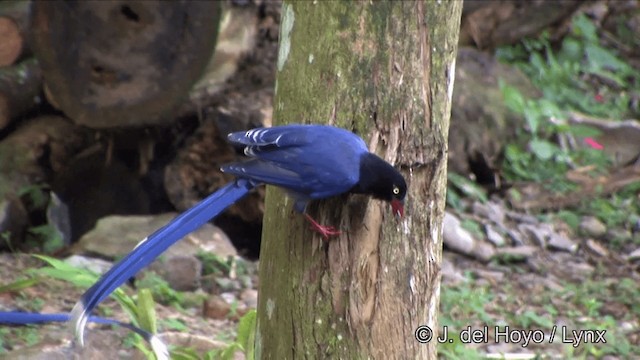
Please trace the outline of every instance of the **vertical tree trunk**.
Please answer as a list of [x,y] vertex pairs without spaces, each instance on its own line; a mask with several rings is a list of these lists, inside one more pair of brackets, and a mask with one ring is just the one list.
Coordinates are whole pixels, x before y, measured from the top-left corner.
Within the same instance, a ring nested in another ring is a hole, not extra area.
[[414,339],[414,332],[421,324],[436,329],[439,298],[443,211],[445,203],[447,138],[462,1],[417,1],[368,2],[285,1],[283,5],[274,110],[277,123],[327,123],[354,130],[368,142],[370,149],[402,170],[409,185],[405,217],[397,222],[387,204],[361,196],[344,197],[310,206],[309,213],[323,223],[341,227],[343,235],[326,243],[308,229],[303,217],[292,214],[291,203],[279,189],[268,188],[260,266],[260,292],[256,341],[256,358],[267,359],[333,358],[338,359],[424,359],[436,357],[436,343],[420,344]]

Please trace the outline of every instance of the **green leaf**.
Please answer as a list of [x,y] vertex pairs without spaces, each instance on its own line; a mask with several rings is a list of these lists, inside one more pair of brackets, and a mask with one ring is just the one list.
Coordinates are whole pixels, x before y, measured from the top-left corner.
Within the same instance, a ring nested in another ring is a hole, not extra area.
[[572,19],[572,30],[574,34],[587,40],[591,42],[597,42],[598,40],[596,25],[583,14],[581,14]]
[[529,128],[530,132],[534,135],[538,133],[538,130],[541,118],[541,115],[537,107],[527,107],[527,109],[524,113],[525,119]]
[[504,101],[507,107],[511,110],[519,114],[524,113],[525,107],[525,100],[523,96],[519,90],[507,84],[500,80],[499,85],[503,95]]
[[564,60],[578,63],[582,61],[584,53],[583,44],[575,38],[568,37],[563,41],[562,46],[561,53]]
[[[237,351],[241,351],[243,350],[240,344],[236,342],[232,343],[228,346],[221,352],[220,359],[223,360],[233,360]],[[247,360],[253,360],[253,358],[246,357]]]
[[23,197],[21,196],[27,195],[29,199],[33,204],[34,208],[43,208],[47,204],[48,198],[44,189],[42,185],[38,184],[35,184],[22,187],[18,190],[18,196]]
[[577,231],[578,228],[580,223],[580,216],[574,212],[566,210],[560,210],[556,215],[557,217],[563,221],[575,231]]
[[508,144],[506,147],[505,152],[505,156],[509,161],[513,162],[518,161],[526,155],[523,152],[520,148],[520,147],[515,144]]
[[29,228],[28,232],[38,237],[38,241],[42,246],[42,251],[49,254],[53,253],[61,249],[65,246],[63,238],[60,235],[53,227],[54,226],[47,224],[43,224],[45,225],[36,226]]
[[529,327],[532,324],[538,327],[549,328],[553,328],[554,322],[546,317],[538,315],[538,314],[531,310],[527,310],[521,315],[521,319],[526,323],[525,327]]
[[555,154],[559,152],[559,148],[555,145],[545,140],[539,139],[532,139],[529,144],[531,150],[538,159],[543,160],[548,160],[552,158]]
[[598,45],[586,45],[585,51],[590,67],[594,69],[606,69],[616,71],[628,70],[628,65],[627,65],[616,57],[613,53],[608,50],[603,48]]
[[[63,261],[43,255],[33,255],[33,256],[48,263],[51,267],[45,267],[38,269],[33,269],[31,272],[48,276],[72,283],[76,286],[83,288],[87,288],[93,285],[99,278],[100,276],[89,270],[74,267]],[[121,288],[117,288],[110,296],[117,301],[132,320],[136,324],[136,306],[132,298],[127,295]]]
[[579,137],[597,137],[601,135],[602,133],[601,131],[591,126],[580,124],[573,124],[575,125],[571,125],[568,129],[568,132],[573,135]]
[[189,330],[188,326],[186,326],[183,322],[178,319],[172,318],[168,318],[170,319],[163,319],[161,320],[163,327],[169,329],[182,332],[185,332]]
[[17,280],[11,283],[4,285],[0,286],[0,293],[2,293],[15,292],[32,286],[37,284],[37,283],[41,281],[37,278],[27,278],[29,279],[25,279]]
[[556,118],[556,119],[565,117],[565,113],[558,107],[557,103],[548,99],[543,99],[538,100],[537,104],[540,114],[546,118]]
[[137,317],[139,325],[141,328],[146,330],[153,334],[157,333],[157,318],[155,310],[155,303],[151,292],[149,288],[144,288],[139,290],[137,298]]
[[255,356],[254,351],[255,334],[257,314],[256,310],[249,310],[240,320],[238,326],[238,331],[237,338],[236,342],[239,343],[244,351],[247,360],[254,360]]
[[[190,348],[179,347],[171,350],[171,354],[170,358],[173,360],[201,360],[201,359],[197,352]],[[220,359],[219,354],[216,352],[216,356],[212,357],[215,359]]]
[[470,198],[483,202],[483,203],[487,201],[488,197],[484,189],[476,183],[460,175],[450,171],[447,175],[448,181],[458,189],[465,195]]
[[452,208],[456,210],[461,210],[462,208],[461,197],[454,188],[447,188],[446,196],[446,200],[447,206]]

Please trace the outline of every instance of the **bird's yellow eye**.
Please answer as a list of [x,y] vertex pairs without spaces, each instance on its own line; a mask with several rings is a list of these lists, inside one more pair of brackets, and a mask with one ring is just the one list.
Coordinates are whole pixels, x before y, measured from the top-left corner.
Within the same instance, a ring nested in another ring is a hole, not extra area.
[[394,187],[393,190],[392,190],[395,195],[398,195],[400,193],[400,189],[398,187]]

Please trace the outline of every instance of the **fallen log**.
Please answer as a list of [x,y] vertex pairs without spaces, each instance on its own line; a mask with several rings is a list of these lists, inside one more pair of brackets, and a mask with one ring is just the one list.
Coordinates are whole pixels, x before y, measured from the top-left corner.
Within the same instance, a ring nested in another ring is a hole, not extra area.
[[42,75],[37,61],[32,58],[16,65],[0,68],[0,130],[9,125],[12,119],[34,108],[39,102],[42,83]]
[[22,57],[28,53],[28,33],[30,1],[2,1],[0,5],[0,67],[12,65],[18,61]]
[[75,122],[93,128],[109,128],[166,124],[170,123],[177,108],[188,95],[189,90],[202,74],[215,48],[220,12],[220,3],[215,1],[176,2],[156,1],[120,1],[102,2],[34,2],[32,10],[32,30],[33,50],[40,62],[51,101]]

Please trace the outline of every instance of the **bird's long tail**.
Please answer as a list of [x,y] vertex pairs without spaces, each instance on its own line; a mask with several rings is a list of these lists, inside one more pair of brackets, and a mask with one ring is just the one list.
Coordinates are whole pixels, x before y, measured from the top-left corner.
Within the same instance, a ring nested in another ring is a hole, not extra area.
[[71,313],[71,319],[78,344],[83,345],[83,335],[88,316],[96,306],[122,284],[139,271],[148,265],[173,244],[188,234],[194,231],[243,197],[259,184],[245,179],[236,179],[235,181],[224,186],[140,242],[133,251],[118,262],[82,295],[81,299],[74,307]]
[[[11,325],[17,325],[38,324],[56,322],[68,322],[71,318],[71,314],[67,313],[39,313],[12,311],[10,312],[0,312],[0,324]],[[151,345],[152,349],[159,359],[168,359],[169,355],[167,347],[155,335],[132,324],[95,316],[90,316],[87,321],[95,323],[120,326],[128,329],[138,334]]]

